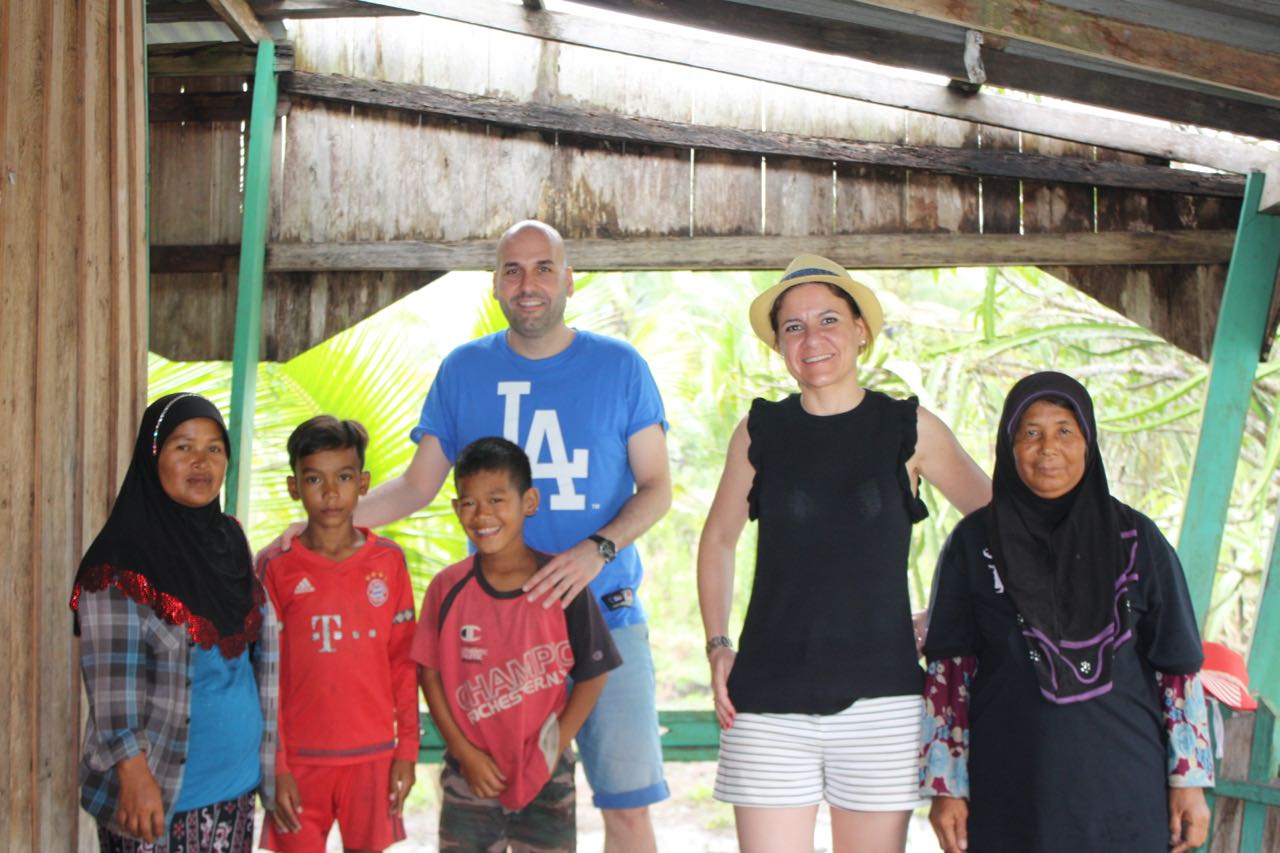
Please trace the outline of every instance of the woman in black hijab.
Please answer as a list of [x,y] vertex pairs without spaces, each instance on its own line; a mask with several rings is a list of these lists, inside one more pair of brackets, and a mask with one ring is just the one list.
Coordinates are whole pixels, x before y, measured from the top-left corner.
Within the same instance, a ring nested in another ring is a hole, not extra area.
[[1150,519],[1110,496],[1091,400],[1083,386],[1064,374],[1047,372],[1027,376],[1013,387],[1004,405],[997,441],[992,503],[961,521],[940,555],[924,652],[929,662],[922,750],[922,793],[933,798],[930,818],[943,849],[952,853],[1087,851],[1094,853],[1161,853],[1191,849],[1204,842],[1209,820],[1201,788],[1212,784],[1205,706],[1198,677],[1202,649],[1183,574],[1174,551]]
[[82,805],[97,821],[103,851],[171,850],[249,852],[253,841],[253,792],[275,775],[262,765],[274,758],[275,622],[254,573],[248,543],[237,521],[221,512],[219,497],[231,449],[221,416],[214,404],[194,394],[173,394],[155,401],[144,413],[126,476],[108,520],[80,563],[70,602],[81,639],[81,666],[90,703],[80,770]]

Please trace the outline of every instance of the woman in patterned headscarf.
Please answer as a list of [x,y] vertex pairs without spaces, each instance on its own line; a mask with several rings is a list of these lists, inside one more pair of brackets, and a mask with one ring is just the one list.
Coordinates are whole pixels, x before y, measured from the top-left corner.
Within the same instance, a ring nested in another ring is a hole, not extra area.
[[178,850],[236,853],[253,849],[253,792],[275,778],[269,766],[274,757],[275,622],[253,570],[249,545],[237,521],[221,512],[219,497],[231,449],[221,415],[212,403],[194,394],[173,394],[155,401],[143,415],[128,471],[109,518],[81,562],[70,601],[81,642],[81,664],[90,704],[80,769],[81,803],[97,822],[103,851]]
[[1202,788],[1213,784],[1203,695],[1197,674],[1203,654],[1183,574],[1175,553],[1151,520],[1110,496],[1091,400],[1083,386],[1063,373],[1045,372],[1025,377],[1010,390],[998,428],[992,502],[958,524],[940,555],[925,647],[928,668],[922,752],[922,793],[934,797],[930,818],[944,851],[1155,853],[1186,850],[1203,844],[1209,823]]

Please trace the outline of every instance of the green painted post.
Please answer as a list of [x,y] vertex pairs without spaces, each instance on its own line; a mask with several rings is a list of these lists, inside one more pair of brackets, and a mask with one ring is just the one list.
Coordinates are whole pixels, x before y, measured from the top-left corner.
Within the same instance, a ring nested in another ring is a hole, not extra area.
[[1206,622],[1248,404],[1258,364],[1272,292],[1280,260],[1280,217],[1258,213],[1264,178],[1261,172],[1249,176],[1210,358],[1210,373],[1196,453],[1177,551],[1185,570],[1194,607],[1202,627]]
[[[1270,783],[1274,772],[1272,768],[1273,742],[1276,719],[1271,707],[1266,703],[1260,703],[1254,714],[1254,728],[1247,774],[1248,781],[1265,785]],[[1244,801],[1239,850],[1244,851],[1263,851],[1268,808],[1266,804],[1255,801]]]
[[263,40],[258,46],[248,140],[233,358],[232,391],[229,432],[233,450],[227,476],[227,512],[248,520],[257,370],[261,329],[261,309],[271,170],[271,158],[277,95],[273,41]]
[[1280,656],[1276,653],[1280,646],[1280,514],[1278,514],[1272,543],[1263,581],[1263,589],[1258,606],[1256,621],[1248,658],[1248,669],[1250,688],[1255,690],[1274,707],[1280,708]]

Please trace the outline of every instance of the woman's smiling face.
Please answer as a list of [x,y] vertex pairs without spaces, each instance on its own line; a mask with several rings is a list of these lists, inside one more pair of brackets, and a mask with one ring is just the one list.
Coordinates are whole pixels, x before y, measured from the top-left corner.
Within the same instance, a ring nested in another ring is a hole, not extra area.
[[856,361],[868,337],[864,320],[854,315],[847,302],[826,284],[808,283],[789,288],[780,298],[777,316],[777,340],[789,372],[802,387],[815,388],[832,384],[856,374]]
[[1073,410],[1042,400],[1031,404],[1022,416],[1013,437],[1012,448],[1018,474],[1031,491],[1041,498],[1052,499],[1067,494],[1081,481],[1085,470],[1088,446]]
[[203,417],[195,417],[180,423],[166,439],[159,453],[157,464],[160,483],[166,494],[179,505],[195,508],[206,506],[218,497],[224,480],[227,464],[227,450],[222,430],[213,420]]

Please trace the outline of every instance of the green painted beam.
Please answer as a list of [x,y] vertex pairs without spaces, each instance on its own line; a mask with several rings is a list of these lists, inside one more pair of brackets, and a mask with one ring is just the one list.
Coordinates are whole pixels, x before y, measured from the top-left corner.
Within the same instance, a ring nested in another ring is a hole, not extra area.
[[[1247,776],[1249,782],[1261,785],[1269,783],[1275,772],[1272,762],[1276,718],[1268,703],[1261,702],[1254,715],[1254,730]],[[1264,837],[1266,832],[1267,804],[1245,797],[1239,847],[1241,851],[1264,850]]]
[[1258,213],[1264,180],[1263,173],[1252,173],[1246,184],[1245,196],[1211,352],[1209,381],[1177,552],[1185,569],[1193,604],[1201,625],[1206,623],[1249,400],[1262,348],[1266,321],[1280,259],[1280,217]]
[[[659,722],[662,733],[663,760],[667,762],[714,761],[718,758],[719,728],[713,711],[701,711],[664,710],[659,712]],[[429,714],[423,712],[420,717],[420,745],[418,764],[439,764],[443,759],[444,743]]]
[[1264,570],[1263,589],[1260,598],[1248,660],[1249,686],[1274,707],[1280,707],[1280,654],[1276,654],[1280,647],[1280,513],[1278,513],[1268,561]]
[[264,39],[258,46],[247,151],[240,259],[233,352],[233,373],[229,432],[233,450],[227,476],[227,512],[248,520],[257,370],[261,329],[261,311],[274,127],[277,96],[277,78],[274,63],[274,43]]

